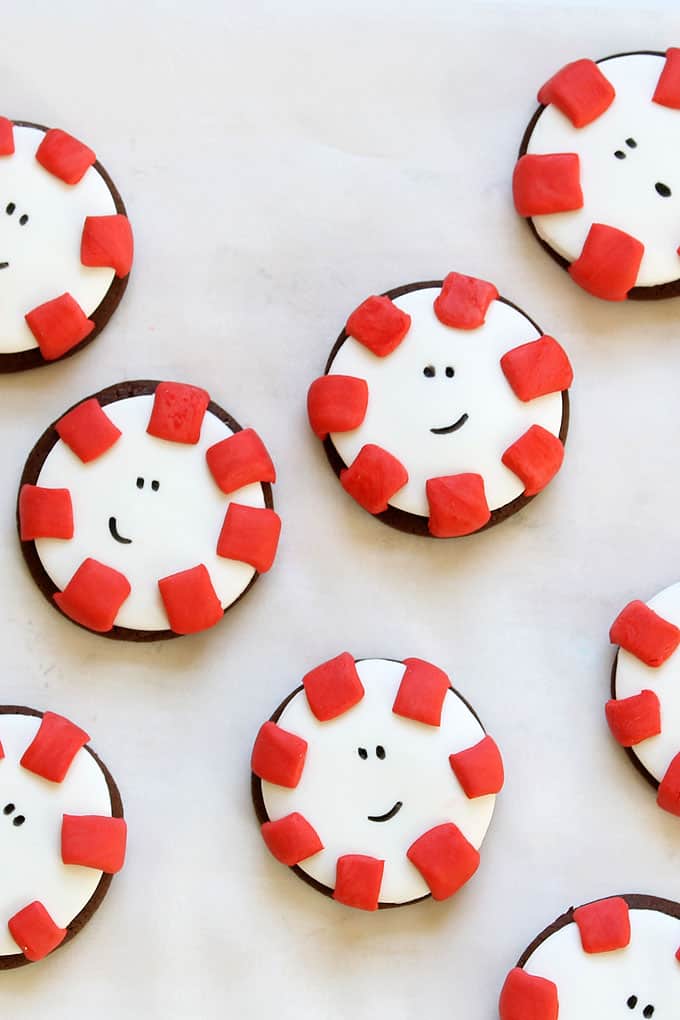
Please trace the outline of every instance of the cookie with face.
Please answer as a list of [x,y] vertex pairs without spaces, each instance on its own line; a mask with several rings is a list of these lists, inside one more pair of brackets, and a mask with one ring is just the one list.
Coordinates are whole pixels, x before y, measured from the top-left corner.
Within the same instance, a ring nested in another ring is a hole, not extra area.
[[0,117],[0,334],[0,371],[8,372],[37,367],[75,353],[97,336],[116,308],[126,287],[133,257],[132,233],[121,196],[92,149],[62,130]]
[[274,562],[281,524],[273,509],[271,483],[275,481],[275,468],[262,441],[252,428],[244,429],[199,387],[173,382],[137,381],[110,387],[76,405],[47,429],[30,454],[23,473],[18,502],[18,523],[23,553],[34,579],[50,602],[74,622],[104,636],[132,640],[152,640],[194,633],[213,626]]
[[657,791],[657,804],[668,812],[680,817],[680,654],[677,650],[680,643],[680,582],[660,592],[647,603],[637,600],[630,602],[617,617],[610,630],[610,640],[618,647],[612,670],[611,699],[606,706],[606,717],[613,736],[626,750],[632,762]]
[[365,300],[350,316],[331,353],[325,375],[313,382],[308,395],[308,418],[345,490],[363,507],[385,523],[408,532],[441,538],[461,536],[485,529],[519,510],[551,481],[562,464],[568,424],[568,389],[574,377],[567,355],[555,338],[545,334],[524,312],[500,296],[491,283],[453,272],[443,281],[411,284]]
[[580,1020],[593,1017],[603,1020],[668,1020],[676,1016],[680,993],[680,904],[656,897],[641,895],[624,895],[600,900],[569,910],[541,933],[523,954],[517,966],[509,973],[500,996],[499,1011],[501,1020]]
[[348,906],[368,910],[411,903],[431,895],[439,901],[450,897],[473,876],[480,862],[479,849],[491,820],[496,796],[503,784],[503,765],[498,748],[466,701],[451,687],[448,676],[439,668],[415,657],[400,661],[381,659],[356,660],[347,652],[311,670],[259,731],[252,754],[253,798],[264,840],[271,853],[317,890]]
[[58,714],[13,706],[0,708],[0,843],[3,866],[0,881],[0,902],[4,924],[0,926],[0,969],[9,969],[40,960],[79,933],[107,894],[113,875],[124,866],[127,832],[120,795],[112,776],[88,744],[90,738],[84,730]]
[[514,203],[548,253],[589,293],[606,300],[619,301],[629,298],[660,298],[680,294],[680,227],[679,223],[680,183],[677,154],[680,143],[680,49],[672,48],[665,53],[645,51],[615,55],[596,62],[588,59],[575,60],[556,73],[538,92],[540,106],[525,132],[513,178]]

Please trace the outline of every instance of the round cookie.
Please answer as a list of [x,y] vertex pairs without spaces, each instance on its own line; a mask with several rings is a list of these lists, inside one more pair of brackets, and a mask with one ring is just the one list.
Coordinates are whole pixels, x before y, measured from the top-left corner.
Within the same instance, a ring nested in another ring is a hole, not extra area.
[[0,282],[0,372],[12,372],[35,367],[69,356],[91,342],[107,323],[125,291],[133,257],[133,238],[125,207],[115,185],[90,148],[62,130],[0,117]]
[[540,106],[525,132],[513,178],[515,208],[528,222],[544,249],[589,293],[606,300],[661,298],[680,295],[680,232],[677,225],[680,194],[677,153],[680,142],[680,49],[672,48],[665,53],[644,51],[614,55],[598,61],[580,59],[563,67],[538,91]]
[[607,721],[614,737],[625,748],[634,765],[657,790],[657,804],[668,812],[680,817],[680,653],[676,653],[680,641],[680,582],[660,592],[647,603],[637,600],[627,604],[610,628],[610,641],[619,646],[613,664],[611,682],[611,699],[606,706]]
[[416,283],[367,298],[352,314],[331,352],[324,375],[311,385],[308,396],[308,418],[345,490],[383,522],[406,532],[442,538],[466,535],[490,527],[518,511],[550,482],[562,464],[569,414],[568,390],[574,376],[564,349],[517,307],[500,296],[493,284],[453,272],[443,281]]
[[22,476],[18,504],[18,524],[24,556],[34,579],[48,600],[75,623],[108,637],[130,640],[155,640],[193,633],[213,626],[274,562],[281,524],[273,508],[270,482],[275,481],[275,466],[255,430],[243,428],[199,387],[174,382],[134,381],[110,387],[76,405],[46,430],[29,456]]
[[450,897],[473,876],[480,862],[479,849],[491,820],[496,796],[503,784],[503,765],[499,750],[468,703],[450,686],[449,678],[441,669],[422,660],[355,659],[347,652],[313,669],[259,731],[252,754],[252,795],[264,840],[272,854],[317,890],[346,905],[366,910],[404,905],[432,895],[438,901]]
[[571,908],[541,933],[527,949],[507,978],[500,996],[499,1011],[501,1020],[580,1020],[586,1017],[596,1017],[600,1020],[621,1020],[624,1016],[636,1020],[668,1020],[676,1015],[680,989],[680,904],[647,895],[626,895],[599,900],[577,908]]
[[0,840],[3,865],[0,881],[0,907],[4,923],[0,928],[0,969],[7,969],[38,961],[79,933],[107,894],[114,873],[123,868],[127,831],[120,794],[108,770],[88,745],[89,735],[62,716],[49,712],[41,713],[26,707],[6,706],[0,708]]

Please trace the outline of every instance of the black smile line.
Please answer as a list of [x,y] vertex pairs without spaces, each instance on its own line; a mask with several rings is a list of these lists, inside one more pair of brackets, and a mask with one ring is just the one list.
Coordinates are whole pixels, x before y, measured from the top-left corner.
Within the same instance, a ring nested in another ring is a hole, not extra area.
[[8,267],[9,266],[9,262],[5,261],[6,262],[0,262],[0,269],[3,269]]
[[467,413],[463,413],[457,421],[451,425],[446,427],[429,429],[434,434],[440,435],[449,434],[459,429],[465,424],[469,417]]
[[116,541],[122,544],[130,544],[132,540],[124,537],[118,532],[116,519],[113,516],[109,518],[109,529],[112,536]]
[[389,820],[395,816],[401,808],[403,806],[401,801],[397,801],[391,809],[385,814],[378,816],[367,816],[369,821],[378,822],[384,822]]

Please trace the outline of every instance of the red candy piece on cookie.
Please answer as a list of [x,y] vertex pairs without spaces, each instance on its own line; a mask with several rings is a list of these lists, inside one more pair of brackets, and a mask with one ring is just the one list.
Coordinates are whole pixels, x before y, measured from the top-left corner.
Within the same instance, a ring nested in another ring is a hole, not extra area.
[[377,514],[386,510],[390,498],[408,482],[408,473],[399,460],[382,448],[373,444],[366,444],[349,467],[340,471],[340,480],[343,487],[368,513]]
[[446,673],[433,664],[417,658],[405,658],[404,662],[406,669],[400,684],[392,709],[395,714],[432,726],[440,726],[444,701],[451,682]]
[[368,402],[368,387],[366,381],[357,377],[334,375],[326,375],[315,380],[308,391],[307,404],[308,416],[312,429],[320,439],[325,439],[330,432],[344,432],[357,428],[364,420]]
[[557,986],[550,980],[529,974],[517,966],[508,974],[501,993],[499,1003],[499,1012],[500,1020],[558,1020],[559,1007]]
[[630,943],[631,929],[629,909],[625,900],[619,896],[594,902],[574,909],[573,918],[578,927],[584,952],[590,954],[598,954],[625,948]]
[[658,696],[652,690],[644,690],[639,694],[618,700],[612,699],[605,705],[605,713],[610,730],[619,744],[624,747],[631,747],[650,737],[657,735],[661,732],[661,708]]
[[657,804],[664,810],[672,814],[680,817],[680,751],[673,759],[659,785],[657,797]]
[[594,223],[590,229],[579,258],[571,264],[568,270],[573,279],[584,289],[593,295],[606,300],[621,301],[626,299],[630,290],[635,286],[644,252],[644,245],[634,237],[609,225]]
[[529,342],[512,349],[501,357],[500,362],[504,374],[517,397],[524,402],[549,394],[569,389],[573,381],[573,371],[566,352],[554,338],[548,335],[544,335],[537,340]]
[[63,864],[84,866],[110,874],[116,873],[124,866],[127,836],[127,826],[124,818],[94,815],[72,815],[64,814],[61,832],[61,848]]
[[63,591],[54,594],[53,599],[63,613],[76,622],[96,632],[106,632],[112,628],[120,607],[129,595],[131,590],[130,584],[122,573],[89,557],[78,568]]
[[513,196],[516,209],[521,216],[527,217],[571,211],[582,208],[583,204],[583,196],[580,179],[580,159],[577,153],[550,153],[548,154],[523,154],[516,165],[513,176]]
[[470,844],[454,823],[445,823],[431,829],[416,840],[407,851],[407,857],[420,872],[428,886],[434,899],[442,900],[451,896],[468,881],[477,870],[480,860],[479,852]]
[[75,757],[82,747],[89,742],[89,735],[66,718],[51,712],[45,712],[42,717],[39,729],[33,740],[22,756],[20,763],[22,767],[51,782],[58,783],[63,781]]
[[528,497],[538,494],[553,479],[562,465],[564,457],[564,448],[560,439],[540,426],[534,425],[506,450],[502,457],[502,463],[517,475],[524,484],[524,495]]
[[668,660],[680,643],[680,629],[656,613],[640,600],[634,600],[623,609],[610,628],[609,636],[612,643],[618,645],[649,666],[658,667]]
[[666,60],[653,96],[653,102],[680,111],[680,48],[671,47],[666,52]]
[[13,130],[13,122],[6,117],[0,117],[0,156],[12,155],[15,151],[15,146]]
[[25,957],[32,962],[36,962],[42,959],[59,946],[67,934],[67,930],[58,927],[42,903],[35,901],[25,907],[8,920],[8,926],[12,937]]
[[283,864],[292,867],[305,860],[324,849],[323,845],[316,831],[304,817],[298,812],[294,812],[289,815],[275,821],[265,822],[261,827],[262,836],[267,847],[274,857]]
[[430,512],[428,528],[433,537],[443,538],[461,536],[473,533],[483,527],[490,519],[491,513],[486,499],[484,481],[481,475],[470,473],[427,479],[426,490]]
[[444,280],[441,290],[434,302],[435,313],[440,322],[449,327],[466,330],[473,330],[483,325],[489,307],[492,301],[498,298],[498,292],[495,286],[489,282],[455,272],[450,272]]
[[451,767],[466,795],[470,799],[499,793],[504,785],[504,770],[502,758],[498,746],[490,736],[486,735],[479,743],[449,756],[449,760]]
[[544,105],[553,104],[569,119],[576,128],[585,127],[604,113],[614,100],[616,94],[614,88],[594,61],[587,59],[582,59],[568,64],[559,71],[542,86],[538,93],[538,101]]
[[73,537],[74,527],[71,497],[68,489],[52,489],[28,484],[24,484],[20,490],[19,505],[20,536],[22,541],[29,541],[38,538],[50,538],[69,539]]
[[246,506],[231,502],[228,507],[223,526],[218,540],[217,551],[218,556],[248,563],[260,573],[267,572],[274,563],[281,527],[281,520],[272,509]]
[[356,854],[348,854],[337,858],[336,883],[332,898],[344,905],[368,911],[378,910],[379,896],[384,870],[384,861],[366,855]]
[[78,303],[68,292],[39,306],[25,314],[25,319],[39,347],[43,358],[48,361],[55,360],[61,357],[84,340],[95,329],[95,324],[87,317]]
[[158,585],[171,629],[178,634],[192,634],[212,627],[222,619],[224,611],[212,584],[208,570],[202,563],[194,567],[158,580]]
[[345,327],[347,334],[362,344],[378,357],[385,357],[397,348],[408,332],[411,324],[411,317],[399,309],[389,297],[374,295],[365,300],[350,316]]
[[276,474],[274,465],[263,442],[251,427],[240,431],[209,448],[206,453],[206,457],[209,469],[217,485],[224,493],[228,494],[255,482],[276,482]]
[[132,230],[127,216],[120,214],[93,216],[86,217],[82,232],[80,257],[83,265],[90,267],[111,267],[117,276],[121,278],[129,274],[132,265],[134,249]]
[[302,679],[309,707],[316,718],[323,723],[344,713],[360,702],[364,695],[364,689],[358,674],[354,659],[349,653],[345,652],[309,671]]
[[59,129],[50,129],[46,133],[36,152],[36,159],[46,170],[56,176],[69,185],[77,184],[97,159],[94,151],[69,134]]
[[308,743],[303,739],[268,720],[260,729],[253,748],[251,759],[251,769],[260,779],[287,788],[296,788],[299,782],[304,768]]
[[102,408],[96,398],[90,398],[66,413],[54,426],[60,437],[84,464],[94,460],[111,448],[122,434]]
[[199,442],[203,420],[210,400],[209,394],[201,388],[176,382],[160,382],[155,390],[153,407],[147,430],[150,435],[173,442],[194,445]]

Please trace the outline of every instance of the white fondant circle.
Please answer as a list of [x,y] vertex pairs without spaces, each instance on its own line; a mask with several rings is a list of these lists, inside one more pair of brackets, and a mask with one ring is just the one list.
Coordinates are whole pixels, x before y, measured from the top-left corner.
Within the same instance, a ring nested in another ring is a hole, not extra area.
[[[68,185],[42,167],[35,158],[36,151],[45,136],[41,128],[14,125],[15,154],[0,157],[0,262],[9,262],[8,266],[0,270],[0,354],[16,353],[37,348],[37,343],[24,318],[32,309],[67,292],[76,300],[88,317],[93,313],[106,295],[114,278],[114,270],[106,267],[86,267],[79,261],[83,226],[87,216],[113,215],[117,213],[113,197],[105,180],[94,166],[89,167],[81,181],[75,185]],[[16,208],[10,216],[6,211],[11,202]],[[19,218],[28,215],[28,221],[22,226]]]
[[[580,160],[584,206],[578,210],[533,217],[533,223],[540,237],[561,256],[570,262],[579,257],[592,223],[606,224],[628,233],[643,243],[645,250],[636,285],[646,287],[672,282],[680,278],[680,164],[677,153],[680,148],[680,111],[651,102],[666,59],[660,55],[635,53],[606,59],[597,65],[615,88],[616,96],[609,109],[587,126],[577,129],[555,105],[548,105],[539,115],[528,142],[527,152],[531,154],[577,153]],[[670,197],[663,197],[655,189],[658,182],[672,189]],[[625,159],[615,157],[616,150],[625,153]],[[636,143],[634,148],[626,144],[629,138]]]
[[[525,403],[516,397],[500,367],[500,358],[508,351],[541,335],[525,314],[502,300],[492,301],[484,325],[474,330],[459,330],[441,324],[432,307],[440,287],[425,287],[394,298],[394,304],[412,317],[411,326],[403,342],[388,356],[380,358],[349,336],[336,353],[328,374],[355,376],[366,380],[370,394],[365,421],[353,431],[331,433],[331,440],[346,465],[350,465],[365,444],[377,444],[399,459],[410,475],[407,483],[390,500],[390,505],[408,513],[426,517],[430,515],[425,486],[429,478],[472,472],[483,476],[487,500],[491,511],[501,508],[522,494],[525,486],[500,460],[506,449],[536,423],[558,437],[562,422],[562,396],[556,392]],[[431,432],[456,423],[464,413],[469,419],[453,433],[439,435]],[[425,367],[435,368],[435,376],[425,376]],[[447,366],[455,372],[450,378],[446,373]]]
[[[60,438],[52,448],[39,471],[38,486],[70,489],[74,516],[74,537],[70,540],[39,538],[35,543],[42,565],[56,586],[62,591],[84,559],[91,557],[123,573],[133,589],[116,616],[115,626],[146,631],[166,631],[169,625],[157,580],[204,563],[224,610],[244,592],[256,572],[250,564],[217,556],[217,542],[230,502],[264,508],[265,498],[262,486],[256,482],[226,496],[217,486],[206,464],[206,449],[234,434],[232,428],[209,410],[205,413],[199,442],[194,445],[171,442],[151,436],[146,431],[155,398],[150,393],[105,404],[105,413],[123,433],[114,445],[100,457],[85,465]],[[132,541],[125,545],[113,538],[108,524],[114,516],[119,535]],[[145,479],[143,488],[137,488],[137,478]],[[152,488],[153,480],[159,483],[157,491]]]
[[[0,713],[0,739],[5,755],[0,761],[0,859],[3,863],[0,881],[0,956],[15,955],[20,952],[7,927],[7,920],[35,900],[41,902],[58,926],[66,928],[92,898],[102,876],[101,871],[77,865],[64,865],[61,856],[61,829],[63,814],[112,816],[111,798],[105,775],[93,756],[83,748],[77,753],[62,783],[53,783],[24,769],[18,762],[40,728],[41,718],[32,715]],[[22,814],[26,820],[17,827],[12,822]],[[14,804],[14,811],[5,815],[4,808]]]
[[[405,668],[404,663],[381,659],[357,661],[357,670],[366,693],[360,702],[343,715],[321,724],[310,711],[304,691],[295,694],[280,714],[278,725],[306,739],[308,747],[302,778],[294,790],[262,781],[262,795],[268,816],[273,821],[297,811],[317,830],[325,850],[300,863],[300,868],[313,879],[332,889],[335,885],[337,857],[347,854],[365,854],[385,861],[380,897],[382,903],[404,903],[429,895],[428,885],[405,854],[413,842],[431,828],[449,822],[455,823],[470,843],[479,849],[489,825],[496,800],[493,795],[468,800],[452,770],[448,756],[480,742],[485,731],[465,702],[451,690],[446,693],[440,728],[400,717],[391,711]],[[404,806],[387,822],[369,821],[369,817],[387,814],[399,800]],[[386,753],[381,760],[375,751],[380,745]],[[359,747],[367,751],[367,759],[359,757]]]

